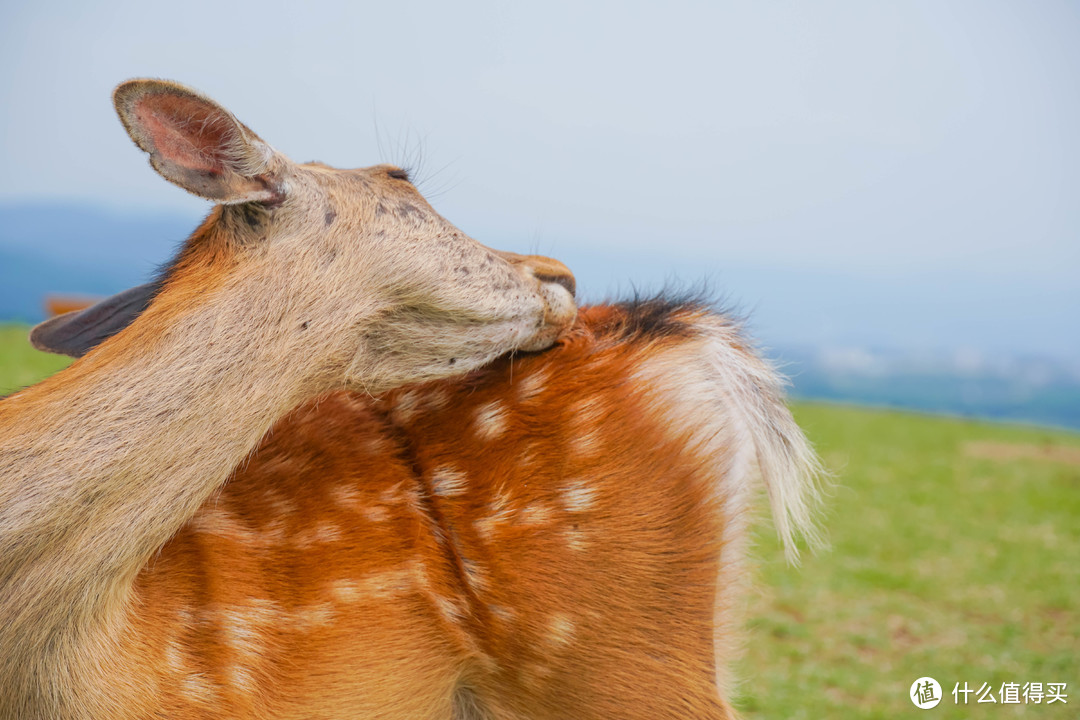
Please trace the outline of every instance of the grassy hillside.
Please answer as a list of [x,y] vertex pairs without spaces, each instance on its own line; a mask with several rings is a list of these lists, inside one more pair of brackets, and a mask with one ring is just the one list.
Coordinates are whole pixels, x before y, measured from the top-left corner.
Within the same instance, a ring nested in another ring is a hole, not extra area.
[[18,389],[34,383],[67,366],[70,361],[66,358],[37,351],[28,343],[29,326],[14,324],[0,324],[0,397]]
[[[940,681],[946,697],[930,716],[940,718],[1077,717],[1080,697],[1080,435],[825,405],[803,404],[796,407],[797,417],[837,477],[825,521],[832,548],[805,560],[799,570],[786,566],[764,513],[757,529],[758,583],[748,605],[747,656],[740,664],[742,683],[739,705],[747,718],[892,718],[922,713],[907,698],[910,684],[926,674]],[[980,705],[973,694],[966,708],[954,706],[951,691],[957,681],[976,690],[988,682],[996,696],[1003,682],[1068,682],[1069,705]],[[0,393],[32,382],[65,365],[65,360],[36,353],[25,342],[26,327],[0,328]]]
[[[797,406],[796,416],[838,478],[825,517],[832,548],[806,560],[798,571],[785,566],[766,522],[759,525],[760,582],[752,606],[741,706],[751,718],[888,718],[921,713],[906,697],[910,684],[923,675],[936,678],[946,697],[931,713],[937,718],[1077,717],[1080,704],[1080,458],[1080,435],[904,414],[819,405]],[[985,681],[997,692],[1003,682],[1068,682],[1069,705],[953,705],[952,689],[957,682],[979,689]]]

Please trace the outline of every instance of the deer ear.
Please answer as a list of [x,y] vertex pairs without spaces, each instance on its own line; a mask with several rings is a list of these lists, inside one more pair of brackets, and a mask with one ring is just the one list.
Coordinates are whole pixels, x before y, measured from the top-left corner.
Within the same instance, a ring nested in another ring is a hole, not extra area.
[[129,289],[82,310],[66,313],[52,318],[34,327],[30,334],[30,342],[37,350],[74,357],[80,357],[108,338],[124,329],[147,308],[161,285],[158,281]]
[[183,85],[161,80],[135,79],[119,85],[113,95],[115,107],[129,135],[138,146],[150,155],[150,163],[164,178],[196,195],[227,204],[257,201],[276,205],[284,199],[284,186],[280,176],[288,162],[220,105]]

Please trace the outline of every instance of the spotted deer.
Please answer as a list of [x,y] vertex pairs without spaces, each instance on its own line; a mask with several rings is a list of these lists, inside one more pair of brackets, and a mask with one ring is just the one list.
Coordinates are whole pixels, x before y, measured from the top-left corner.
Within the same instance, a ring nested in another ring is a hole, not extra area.
[[[0,718],[7,720],[65,720],[71,718],[173,718],[269,716],[256,690],[279,679],[216,649],[215,638],[264,646],[291,673],[317,645],[324,614],[320,605],[296,606],[295,625],[249,627],[246,622],[292,608],[285,567],[264,577],[284,589],[274,602],[253,585],[250,608],[230,608],[209,584],[181,585],[194,578],[183,571],[147,585],[187,528],[214,521],[215,494],[279,419],[304,402],[347,386],[369,395],[476,369],[509,352],[544,350],[569,328],[576,313],[571,272],[555,260],[496,252],[472,240],[436,213],[397,167],[337,170],[319,163],[296,164],[270,147],[224,108],[192,90],[161,80],[132,80],[117,87],[114,106],[131,137],[163,178],[218,204],[158,282],[126,293],[112,303],[49,323],[33,333],[36,344],[90,350],[67,370],[0,401]],[[294,697],[307,703],[281,706],[278,717],[327,717],[342,713],[353,696],[310,655],[311,665]],[[380,648],[375,637],[349,639],[379,657],[386,672],[424,640],[416,634],[404,648]],[[292,658],[273,654],[305,626],[317,644],[296,647]],[[187,604],[160,616],[162,591]],[[220,613],[235,623],[211,627],[203,613]],[[286,687],[267,688],[263,698],[292,696]],[[234,683],[215,691],[218,669]],[[313,547],[329,538],[313,534]]]
[[[735,321],[699,302],[660,298],[582,308],[575,322],[486,364],[456,362],[459,375],[339,389],[297,399],[269,431],[210,470],[201,464],[181,482],[209,488],[182,509],[175,494],[159,505],[171,524],[113,586],[116,597],[82,633],[63,674],[50,665],[23,679],[56,687],[56,717],[508,719],[603,718],[733,718],[731,666],[736,655],[747,524],[759,477],[768,491],[778,532],[793,559],[799,533],[812,539],[818,463],[783,402],[780,379],[753,351]],[[143,287],[46,324],[33,333],[37,346],[94,360],[146,320],[175,281],[170,274],[147,309]],[[196,422],[200,448],[226,442],[234,407],[225,402],[208,421]],[[175,468],[157,465],[148,483],[180,484]],[[542,259],[532,275],[570,284]],[[75,622],[58,617],[55,631],[71,635]]]

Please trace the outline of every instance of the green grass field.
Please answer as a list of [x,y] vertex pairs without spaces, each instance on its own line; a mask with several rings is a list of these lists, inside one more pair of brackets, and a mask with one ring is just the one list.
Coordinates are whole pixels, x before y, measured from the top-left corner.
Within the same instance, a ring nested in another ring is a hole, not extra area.
[[[764,513],[757,529],[758,582],[748,602],[747,654],[739,665],[742,682],[738,705],[748,719],[892,718],[915,715],[942,718],[1078,718],[1080,709],[1080,434],[816,404],[799,404],[795,414],[837,478],[824,521],[832,548],[806,558],[799,569],[786,566]],[[25,343],[26,327],[0,327],[0,394],[35,381],[64,366],[65,360],[35,352]],[[951,691],[957,682],[976,690],[988,682],[996,699],[1003,682],[1067,683],[1068,704],[977,704],[973,693],[967,706],[954,706]],[[933,676],[943,685],[944,699],[936,709],[920,711],[908,699],[909,685],[920,676]]]

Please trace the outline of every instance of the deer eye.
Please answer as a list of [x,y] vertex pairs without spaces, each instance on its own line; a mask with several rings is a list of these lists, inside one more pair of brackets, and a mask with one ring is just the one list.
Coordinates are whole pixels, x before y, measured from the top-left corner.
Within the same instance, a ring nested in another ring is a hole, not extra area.
[[410,180],[409,175],[407,171],[403,169],[394,168],[387,171],[387,175],[392,178],[402,180],[409,182]]

